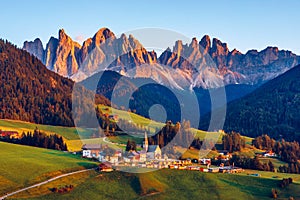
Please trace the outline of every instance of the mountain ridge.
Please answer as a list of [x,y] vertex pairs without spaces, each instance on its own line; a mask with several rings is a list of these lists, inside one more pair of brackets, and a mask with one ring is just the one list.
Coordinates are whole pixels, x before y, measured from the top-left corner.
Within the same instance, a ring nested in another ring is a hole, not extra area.
[[111,70],[130,77],[141,77],[146,78],[151,77],[158,82],[162,82],[165,85],[169,84],[166,81],[167,74],[175,74],[170,83],[172,87],[184,89],[195,87],[210,88],[216,88],[231,84],[247,84],[251,85],[260,84],[272,79],[300,63],[300,57],[290,51],[280,50],[276,47],[268,47],[262,51],[250,50],[247,53],[243,54],[236,49],[230,51],[227,44],[216,38],[211,39],[207,34],[198,42],[197,38],[192,38],[191,44],[183,44],[181,40],[175,41],[172,51],[169,47],[158,57],[155,51],[147,51],[140,42],[131,35],[127,36],[123,33],[118,39],[110,29],[106,28],[100,28],[94,36],[84,41],[82,45],[75,42],[67,35],[63,29],[60,30],[58,39],[51,37],[45,49],[41,49],[42,45],[38,38],[32,42],[24,42],[23,48],[40,59],[49,69],[58,73],[63,76],[70,77],[76,81],[80,81],[100,71]]

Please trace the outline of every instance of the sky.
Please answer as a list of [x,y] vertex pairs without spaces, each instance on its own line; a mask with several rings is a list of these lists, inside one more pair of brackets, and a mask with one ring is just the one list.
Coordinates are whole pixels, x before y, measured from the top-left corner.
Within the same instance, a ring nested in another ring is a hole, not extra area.
[[190,38],[195,37],[199,40],[206,34],[215,37],[228,44],[230,50],[235,48],[244,53],[248,50],[253,49],[261,50],[269,46],[276,46],[282,49],[290,50],[300,55],[300,14],[299,10],[300,6],[300,1],[296,0],[235,0],[227,1],[223,0],[215,1],[204,1],[150,0],[127,1],[61,0],[42,1],[36,0],[7,0],[1,1],[1,10],[0,15],[1,19],[0,38],[7,39],[21,48],[24,40],[33,40],[38,37],[42,40],[44,47],[51,36],[58,37],[58,30],[63,28],[67,34],[80,43],[85,39],[91,37],[102,27],[107,27],[117,34],[135,29],[147,27],[152,27],[172,30],[180,33]]

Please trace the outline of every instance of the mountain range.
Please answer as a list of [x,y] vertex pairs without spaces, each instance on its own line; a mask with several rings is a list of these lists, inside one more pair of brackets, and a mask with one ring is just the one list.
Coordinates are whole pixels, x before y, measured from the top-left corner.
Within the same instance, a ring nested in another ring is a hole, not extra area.
[[[114,95],[123,96],[137,89],[135,84],[148,79],[152,79],[160,84],[184,91],[193,88],[200,103],[199,106],[204,114],[210,112],[210,105],[208,88],[217,91],[219,87],[225,86],[228,102],[224,130],[229,131],[239,131],[242,135],[255,136],[266,133],[276,138],[299,139],[300,132],[298,112],[300,102],[298,97],[300,85],[299,80],[300,69],[298,56],[289,51],[280,50],[276,47],[268,47],[263,51],[251,50],[244,54],[236,50],[229,51],[227,44],[215,38],[211,41],[210,36],[204,36],[199,42],[194,37],[190,44],[184,44],[180,41],[176,41],[172,51],[169,47],[158,57],[154,51],[148,51],[131,35],[127,36],[123,34],[118,38],[108,28],[102,28],[93,37],[88,39],[81,45],[73,41],[64,31],[60,30],[58,39],[52,37],[44,49],[41,41],[37,39],[32,42],[25,42],[23,48],[44,62],[47,68],[60,74],[78,81],[83,81],[83,85],[92,81],[99,81],[96,91],[111,100],[113,90],[118,91]],[[164,102],[169,109],[168,118],[174,116],[175,122],[180,115],[178,111],[181,105],[170,95],[165,98],[166,90],[157,85],[146,90],[136,90],[130,104],[137,113],[147,117],[149,108],[154,104]],[[200,128],[206,131],[210,118],[210,114],[201,117]],[[126,85],[127,91],[122,88],[114,90],[116,84],[122,77],[121,87]],[[168,76],[174,69],[177,74]],[[103,71],[105,76],[100,76]]]
[[58,38],[51,37],[46,45],[45,50],[40,39],[38,38],[31,42],[25,41],[22,48],[34,55],[44,63],[47,68],[63,76],[71,78],[76,81],[81,81],[100,71],[109,70],[115,71],[125,76],[137,78],[152,78],[157,82],[169,87],[180,89],[190,89],[195,87],[208,88],[216,88],[232,84],[239,84],[258,85],[274,78],[300,63],[300,57],[294,54],[290,51],[280,50],[276,47],[268,47],[261,51],[251,50],[244,54],[235,49],[230,51],[227,44],[215,38],[211,40],[209,36],[205,35],[199,42],[196,38],[192,39],[190,44],[185,44],[180,40],[176,41],[172,50],[168,48],[158,57],[155,51],[147,51],[140,42],[131,35],[127,36],[123,33],[118,39],[112,31],[107,28],[102,28],[92,37],[87,39],[81,45],[74,41],[67,35],[63,29],[59,30]]

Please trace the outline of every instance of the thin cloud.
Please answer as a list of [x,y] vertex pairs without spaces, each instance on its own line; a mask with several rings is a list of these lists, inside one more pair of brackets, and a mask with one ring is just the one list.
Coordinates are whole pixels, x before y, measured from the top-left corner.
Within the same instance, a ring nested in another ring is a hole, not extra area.
[[75,37],[75,40],[78,42],[82,43],[84,40],[85,39],[83,35],[79,35]]

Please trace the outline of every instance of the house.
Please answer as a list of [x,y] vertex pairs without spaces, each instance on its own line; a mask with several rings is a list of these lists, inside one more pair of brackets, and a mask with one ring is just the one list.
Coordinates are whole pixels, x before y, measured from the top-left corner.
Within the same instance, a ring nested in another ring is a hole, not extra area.
[[117,152],[116,150],[114,156],[122,157],[122,151],[121,150],[117,150]]
[[82,146],[82,156],[88,158],[95,158],[100,159],[100,153],[102,150],[102,145],[100,144],[86,144]]
[[109,158],[109,162],[113,164],[117,164],[119,161],[119,157],[115,155],[114,156],[110,156]]
[[107,158],[106,154],[102,151],[100,149],[99,157],[98,158],[100,162],[106,162],[108,158]]
[[219,160],[226,161],[230,159],[231,157],[232,159],[232,154],[230,153],[226,150],[219,150],[218,153],[219,151],[219,156],[216,158]]
[[200,158],[202,159],[199,159],[199,163],[202,165],[206,165],[211,164],[211,159],[204,158]]
[[222,166],[224,167],[220,167],[219,170],[220,173],[240,173],[244,170],[242,168],[231,166]]
[[15,139],[19,137],[19,133],[16,131],[4,131],[0,130],[0,138],[6,138]]
[[146,162],[147,158],[147,152],[144,150],[143,150],[139,152],[140,158],[140,162]]
[[209,167],[208,172],[214,173],[218,173],[219,172],[219,168],[210,168]]
[[128,156],[128,158],[129,158],[131,162],[139,162],[140,160],[140,154],[135,151],[131,151]]
[[100,164],[99,165],[99,171],[104,172],[109,172],[113,171],[112,164],[108,162],[104,162]]
[[262,155],[265,157],[276,157],[276,154],[271,150],[267,151]]

